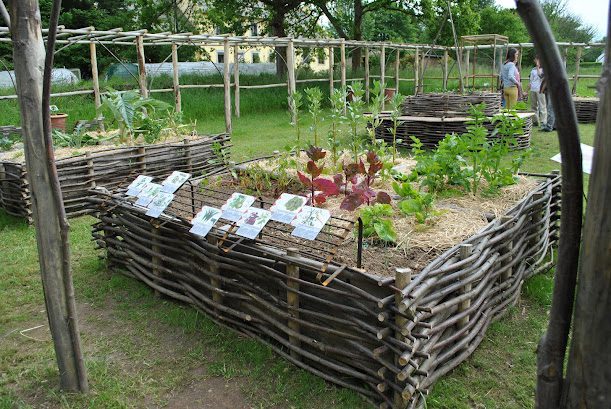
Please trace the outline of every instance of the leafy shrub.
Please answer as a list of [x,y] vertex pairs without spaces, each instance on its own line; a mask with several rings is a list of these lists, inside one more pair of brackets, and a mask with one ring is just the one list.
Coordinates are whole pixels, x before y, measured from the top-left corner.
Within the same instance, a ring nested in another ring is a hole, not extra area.
[[310,189],[311,196],[311,201],[313,205],[325,203],[327,197],[339,194],[339,189],[338,185],[339,179],[330,180],[320,176],[323,172],[324,164],[320,165],[317,163],[326,156],[326,152],[319,147],[311,146],[306,152],[309,159],[305,170],[309,177],[300,171],[297,172],[299,179],[304,185]]
[[393,182],[393,190],[403,199],[399,202],[398,207],[404,214],[413,215],[418,223],[423,224],[434,214],[433,207],[434,197],[432,194],[419,191],[413,188],[410,182],[404,182],[400,184],[396,182]]
[[[366,156],[367,166],[363,163],[362,159],[359,159],[358,163],[349,164],[344,166],[344,173],[346,177],[346,196],[339,207],[344,210],[353,211],[363,204],[370,205],[372,201],[385,204],[389,204],[391,199],[387,192],[380,191],[376,193],[371,187],[378,174],[383,167],[383,163],[375,152],[369,151]],[[349,180],[351,184],[351,192],[348,195],[347,186]]]
[[383,241],[392,243],[396,242],[397,235],[390,218],[393,214],[393,208],[388,204],[375,203],[374,205],[365,207],[361,210],[360,215],[363,225],[363,233],[364,237],[377,237]]

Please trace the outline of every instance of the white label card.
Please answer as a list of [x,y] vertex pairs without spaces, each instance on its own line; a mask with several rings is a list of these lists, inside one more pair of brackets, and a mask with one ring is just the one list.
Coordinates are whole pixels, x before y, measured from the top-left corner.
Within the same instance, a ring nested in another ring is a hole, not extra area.
[[272,213],[271,220],[289,224],[305,204],[308,198],[291,194],[283,193],[276,201],[270,209]]
[[255,197],[238,193],[237,192],[232,194],[225,204],[221,208],[223,211],[222,218],[234,222],[238,222],[242,216],[250,207],[255,201]]
[[148,183],[137,195],[138,199],[135,204],[146,207],[159,192],[161,191],[162,185],[154,183]]
[[329,210],[308,206],[304,206],[291,223],[295,228],[292,233],[292,235],[298,237],[309,240],[315,240],[317,236],[331,216]]
[[148,216],[155,217],[155,218],[159,217],[162,213],[172,201],[174,197],[174,194],[170,193],[163,192],[159,192],[156,196],[154,196],[148,206],[148,210],[146,214]]
[[139,192],[149,183],[154,179],[150,176],[140,175],[133,181],[132,182],[128,187],[126,194],[133,197],[138,195]]
[[190,230],[190,232],[201,237],[205,237],[209,232],[214,225],[219,219],[221,217],[222,211],[219,209],[207,206],[203,206],[199,213],[195,216],[191,222],[193,226]]
[[251,207],[243,214],[242,218],[238,221],[238,225],[240,226],[236,232],[237,235],[251,239],[254,239],[261,231],[265,225],[271,218],[271,212],[267,210],[253,207]]
[[174,171],[171,175],[166,178],[162,183],[163,187],[161,191],[169,193],[173,193],[181,187],[185,182],[191,178],[191,174],[186,173],[177,171]]

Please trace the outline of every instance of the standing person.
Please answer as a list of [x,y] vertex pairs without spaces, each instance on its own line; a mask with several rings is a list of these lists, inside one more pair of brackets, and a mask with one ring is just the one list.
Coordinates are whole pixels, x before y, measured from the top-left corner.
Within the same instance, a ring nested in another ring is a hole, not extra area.
[[505,107],[508,109],[514,109],[518,99],[522,99],[523,93],[518,70],[515,64],[518,56],[518,50],[514,48],[510,48],[507,53],[505,63],[502,65],[500,73],[501,82],[503,87],[503,94],[505,101]]
[[543,128],[547,121],[546,97],[545,93],[541,89],[541,85],[543,78],[543,73],[538,56],[534,58],[535,66],[531,71],[529,79],[529,84],[530,88],[529,97],[531,105],[531,109],[535,112],[535,125],[539,125]]
[[548,78],[544,75],[542,79],[541,88],[540,92],[545,95],[546,103],[547,121],[542,124],[541,130],[545,132],[552,132],[555,128],[555,115],[552,102],[548,84]]

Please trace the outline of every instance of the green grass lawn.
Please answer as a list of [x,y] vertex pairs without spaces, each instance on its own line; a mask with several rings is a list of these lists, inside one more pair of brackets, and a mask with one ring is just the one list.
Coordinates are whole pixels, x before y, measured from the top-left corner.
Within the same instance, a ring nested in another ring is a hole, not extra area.
[[[185,407],[201,399],[218,407],[230,401],[230,407],[319,408],[357,408],[369,406],[359,396],[347,390],[335,387],[277,357],[266,347],[256,341],[244,338],[218,326],[192,308],[155,296],[145,284],[107,272],[99,250],[95,250],[90,233],[94,219],[85,216],[71,221],[72,264],[86,362],[92,393],[83,396],[59,392],[58,375],[46,319],[39,272],[34,229],[19,220],[0,213],[0,286],[2,297],[0,304],[0,409],[18,407],[85,408],[164,407]],[[471,357],[437,384],[428,399],[428,408],[533,408],[535,380],[535,348],[546,324],[551,295],[553,276],[549,273],[531,278],[525,283],[520,301],[504,318],[491,326],[484,341]],[[262,96],[249,102],[241,118],[234,121],[233,156],[237,161],[281,149],[294,139],[294,130],[288,123],[288,115],[282,110],[254,109],[267,98]],[[556,134],[534,131],[532,139],[533,153],[522,170],[545,173],[560,166],[548,159],[559,151]],[[194,97],[187,101],[186,110],[198,118],[197,127],[201,132],[219,132],[225,129],[222,117],[215,112],[197,112],[197,101]],[[594,126],[582,125],[582,141],[592,145]],[[307,118],[302,131],[309,138]]]

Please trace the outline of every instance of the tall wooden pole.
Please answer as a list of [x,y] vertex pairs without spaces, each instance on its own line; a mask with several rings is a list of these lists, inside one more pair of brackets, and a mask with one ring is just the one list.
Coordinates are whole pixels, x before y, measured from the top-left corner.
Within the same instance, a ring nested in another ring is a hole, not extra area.
[[[38,0],[11,0],[10,9],[12,13],[11,30],[13,45],[13,57],[23,136],[25,158],[29,185],[32,195],[32,215],[34,222],[45,303],[59,371],[61,388],[68,391],[88,392],[87,377],[82,355],[70,265],[69,230],[60,189],[50,133],[49,101],[51,72],[56,31],[50,28],[48,40],[49,52],[45,63],[45,51],[42,35]],[[55,28],[59,17],[60,1],[55,1],[51,14],[51,26]],[[45,71],[43,82],[43,66]]]
[[575,72],[573,80],[572,93],[574,95],[576,94],[577,90],[579,74],[580,74],[580,62],[583,50],[583,47],[578,47],[577,50],[575,65]]
[[96,110],[98,110],[101,105],[101,99],[99,83],[99,76],[98,72],[97,59],[96,45],[93,41],[89,43],[90,47],[90,59],[92,71],[92,79],[94,95],[94,101]]
[[239,46],[235,45],[234,48],[234,64],[233,68],[234,78],[234,97],[235,115],[238,119],[240,116],[240,100],[239,65]]
[[328,68],[329,74],[328,72],[329,78],[329,87],[330,95],[332,95],[334,91],[334,50],[333,46],[328,48],[329,54]]
[[136,37],[137,59],[139,71],[139,85],[140,93],[143,98],[147,98],[149,94],[147,84],[147,77],[145,63],[145,58],[143,40],[143,36],[140,35]]
[[365,100],[368,102],[370,98],[370,73],[369,52],[369,48],[367,47],[366,46],[365,51],[364,81],[365,83]]
[[175,101],[175,111],[178,113],[182,112],[181,95],[179,79],[179,74],[178,57],[177,50],[178,48],[176,43],[172,43],[172,56],[173,78],[173,89]]
[[443,74],[443,79],[442,88],[444,92],[446,92],[448,88],[448,59],[449,61],[448,49],[444,50],[443,61],[443,68],[442,66]]
[[232,119],[231,117],[232,113],[231,100],[230,67],[229,59],[230,55],[230,48],[229,41],[226,37],[224,40],[224,57],[223,68],[224,90],[224,109],[225,117],[226,133],[231,134],[232,130]]
[[[290,100],[296,91],[295,61],[295,52],[293,40],[289,40],[287,48],[286,59],[287,64],[288,84],[288,94]],[[296,112],[293,112],[292,122],[296,123],[297,118],[295,116]]]
[[[346,90],[346,63],[345,44],[345,40],[341,38],[340,47],[340,69],[341,89],[345,92]],[[344,116],[346,113],[346,101],[344,101]]]
[[418,94],[420,78],[420,70],[419,65],[420,61],[419,54],[419,48],[417,47],[415,52],[414,61],[414,95]]
[[[383,89],[385,86],[385,69],[386,71],[385,64],[386,57],[385,52],[385,46],[383,45],[381,46],[380,55],[380,84]],[[382,111],[385,107],[385,99],[386,98],[382,99]]]
[[396,48],[395,73],[395,93],[399,94],[400,82],[400,50]]

